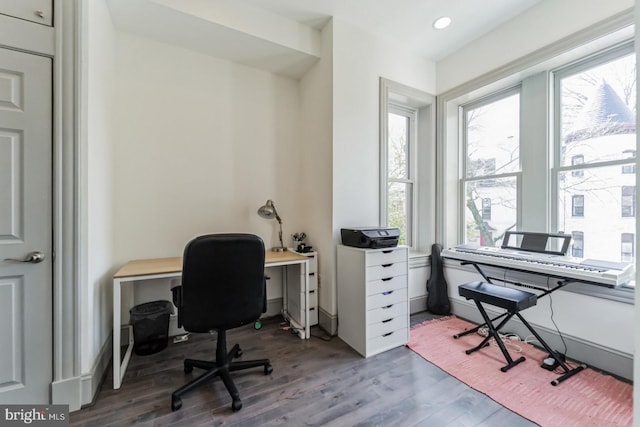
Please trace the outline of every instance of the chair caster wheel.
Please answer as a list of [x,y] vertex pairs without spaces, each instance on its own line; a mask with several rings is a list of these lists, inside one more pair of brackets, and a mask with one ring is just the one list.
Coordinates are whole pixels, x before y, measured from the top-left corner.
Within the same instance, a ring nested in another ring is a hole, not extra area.
[[171,406],[173,412],[177,411],[177,410],[181,409],[182,405],[182,403],[181,399],[176,397],[172,397],[172,401]]
[[242,348],[241,350],[239,347],[236,353],[236,357],[241,357],[243,354]]
[[266,364],[264,368],[264,374],[267,375],[271,374],[273,371],[272,365],[270,364]]
[[193,366],[189,365],[188,366],[185,362],[184,369],[184,373],[187,374],[191,373],[193,370]]
[[233,412],[236,412],[242,409],[242,403],[240,399],[235,399],[237,400],[233,400],[232,404],[232,408]]

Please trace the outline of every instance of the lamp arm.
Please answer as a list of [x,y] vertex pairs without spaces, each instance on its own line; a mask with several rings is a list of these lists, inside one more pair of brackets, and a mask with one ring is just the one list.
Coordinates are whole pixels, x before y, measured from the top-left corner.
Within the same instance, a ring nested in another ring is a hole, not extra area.
[[273,206],[273,209],[276,219],[281,226],[282,222],[281,218],[278,213],[275,207],[275,205],[271,205]]

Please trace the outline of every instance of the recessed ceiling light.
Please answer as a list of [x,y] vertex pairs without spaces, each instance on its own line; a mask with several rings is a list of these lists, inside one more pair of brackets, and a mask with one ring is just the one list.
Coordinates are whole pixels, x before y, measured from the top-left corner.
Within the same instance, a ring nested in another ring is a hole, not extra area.
[[451,18],[447,16],[444,16],[437,19],[433,22],[433,28],[434,28],[438,30],[443,29],[447,27],[451,24]]

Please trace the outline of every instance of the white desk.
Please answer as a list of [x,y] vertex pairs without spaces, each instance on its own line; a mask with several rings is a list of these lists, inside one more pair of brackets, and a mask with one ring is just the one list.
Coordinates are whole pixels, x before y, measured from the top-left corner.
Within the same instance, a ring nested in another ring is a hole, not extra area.
[[[113,379],[113,389],[119,389],[130,359],[133,348],[133,333],[131,325],[126,325],[129,329],[129,337],[127,349],[122,361],[118,364],[121,354],[120,342],[121,338],[121,310],[122,284],[153,279],[172,278],[182,277],[182,257],[177,257],[167,258],[136,260],[127,262],[113,277]],[[300,289],[300,301],[304,300],[304,309],[302,315],[298,317],[289,315],[287,306],[288,296],[287,278],[291,276],[287,274],[283,275],[283,314],[302,339],[310,338],[309,302],[308,257],[290,251],[280,252],[266,251],[265,256],[265,267],[299,265],[299,286],[295,289]]]

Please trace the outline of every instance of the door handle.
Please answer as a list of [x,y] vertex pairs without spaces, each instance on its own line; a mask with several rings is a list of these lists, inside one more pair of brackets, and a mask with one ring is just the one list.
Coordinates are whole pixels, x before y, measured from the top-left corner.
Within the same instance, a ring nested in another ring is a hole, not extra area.
[[35,251],[28,254],[27,255],[23,260],[14,259],[10,258],[6,258],[5,261],[25,262],[28,263],[38,263],[42,262],[45,258],[45,256],[42,252],[36,251]]

